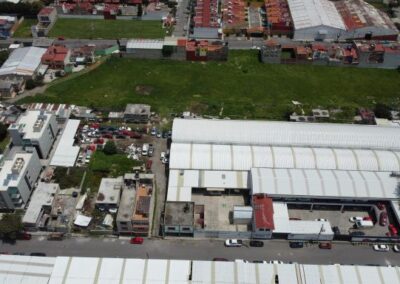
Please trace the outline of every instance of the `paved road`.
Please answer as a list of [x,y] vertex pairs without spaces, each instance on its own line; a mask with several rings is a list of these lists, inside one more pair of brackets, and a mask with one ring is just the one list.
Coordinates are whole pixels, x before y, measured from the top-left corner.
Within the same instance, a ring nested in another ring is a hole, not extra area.
[[165,165],[161,163],[160,156],[161,152],[166,152],[167,146],[167,139],[155,138],[155,141],[153,141],[155,148],[152,160],[153,160],[152,169],[153,173],[155,173],[156,185],[156,193],[155,208],[154,213],[155,215],[153,219],[154,222],[152,226],[153,230],[151,233],[154,236],[159,236],[159,231],[161,219],[161,214],[163,211],[166,198],[166,184]]
[[60,241],[48,241],[43,237],[35,237],[29,241],[19,241],[16,245],[0,244],[0,251],[13,253],[18,252],[28,253],[33,252],[43,252],[50,256],[77,256],[102,257],[144,258],[210,260],[215,257],[222,257],[231,260],[237,259],[258,260],[281,260],[285,262],[290,261],[309,264],[331,264],[335,263],[346,264],[400,265],[400,255],[393,252],[382,253],[373,251],[370,246],[353,246],[347,243],[335,244],[332,250],[322,250],[315,246],[298,249],[289,249],[287,241],[265,241],[264,248],[251,248],[247,247],[237,248],[225,248],[221,240],[192,240],[184,239],[162,240],[145,240],[144,245],[131,245],[128,240],[105,238],[73,238]]

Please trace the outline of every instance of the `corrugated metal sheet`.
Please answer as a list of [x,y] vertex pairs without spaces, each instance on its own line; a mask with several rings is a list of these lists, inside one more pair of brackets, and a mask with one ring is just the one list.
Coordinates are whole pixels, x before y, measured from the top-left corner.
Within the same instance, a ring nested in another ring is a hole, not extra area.
[[331,147],[335,148],[360,149],[400,150],[400,128],[394,127],[343,124],[321,123],[304,123],[261,121],[221,120],[191,119],[175,119],[173,125],[173,142],[179,143],[215,144],[269,146]]
[[32,76],[37,68],[39,67],[42,57],[46,50],[45,48],[31,47],[23,47],[17,49],[13,51],[9,57],[4,63],[0,69],[0,75],[15,75],[28,76]]
[[171,149],[170,164],[170,169],[191,169],[214,170],[249,170],[253,167],[289,168],[308,169],[328,169],[351,170],[378,171],[400,171],[400,152],[369,150],[354,150],[333,148],[297,147],[244,146],[230,145],[196,144],[172,143]]
[[336,264],[332,265],[275,264],[259,263],[245,263],[241,261],[230,262],[146,259],[100,258],[74,257],[40,257],[0,255],[0,277],[1,283],[47,283],[51,284],[62,283],[135,283],[206,284],[213,283],[217,284],[236,283],[256,284],[265,283],[275,283],[275,278],[278,274],[279,283],[302,284],[343,283],[383,284],[400,282],[398,267],[343,265]]
[[288,2],[295,29],[299,29],[315,27],[320,26],[326,26],[346,30],[345,24],[342,19],[338,11],[333,3],[327,0],[288,0]]
[[79,146],[74,146],[74,139],[75,135],[80,123],[80,120],[69,119],[63,131],[60,141],[52,158],[50,165],[55,166],[69,167],[73,167],[77,158],[80,149]]
[[351,198],[386,199],[397,199],[398,197],[396,192],[399,180],[398,178],[393,176],[388,172],[354,171],[326,170],[304,169],[306,170],[294,169],[253,168],[251,171],[252,189],[253,194],[285,195],[306,196],[311,196],[327,198]]

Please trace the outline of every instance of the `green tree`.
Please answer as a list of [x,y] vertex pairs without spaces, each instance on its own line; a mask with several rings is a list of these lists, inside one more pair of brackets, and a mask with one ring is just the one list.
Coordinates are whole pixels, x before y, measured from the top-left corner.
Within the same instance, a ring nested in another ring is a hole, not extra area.
[[8,213],[4,215],[0,221],[0,234],[2,238],[6,237],[10,239],[15,240],[16,238],[16,233],[22,231],[23,227],[21,215],[20,214],[12,213]]
[[384,104],[378,103],[375,105],[374,112],[376,117],[381,118],[392,119],[391,111],[390,107]]
[[117,153],[117,149],[115,143],[112,141],[107,141],[107,142],[104,147],[103,152],[107,155],[113,155]]
[[2,141],[7,135],[7,127],[2,123],[0,123],[0,141]]
[[4,51],[0,51],[0,65],[1,65],[6,61],[9,56],[9,52],[6,50],[2,50]]
[[25,88],[28,90],[34,89],[36,86],[36,84],[34,80],[32,79],[28,79],[26,82]]

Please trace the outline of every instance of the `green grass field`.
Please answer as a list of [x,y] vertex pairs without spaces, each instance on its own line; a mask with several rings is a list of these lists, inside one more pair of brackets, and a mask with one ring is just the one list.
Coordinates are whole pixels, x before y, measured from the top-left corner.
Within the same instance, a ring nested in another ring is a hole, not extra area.
[[[282,119],[288,111],[292,110],[292,100],[301,101],[308,108],[320,106],[324,108],[341,108],[353,109],[359,106],[371,107],[376,101],[400,107],[400,72],[393,70],[327,67],[304,65],[266,65],[258,62],[256,52],[244,51],[230,52],[228,63],[215,62],[199,63],[164,60],[142,60],[113,57],[94,70],[72,80],[56,83],[48,88],[45,94],[23,100],[23,102],[56,102],[99,107],[108,110],[122,110],[127,103],[147,103],[152,105],[152,109],[164,116],[185,110],[189,110],[203,114],[228,116],[232,118]],[[351,110],[348,116],[353,115]]]
[[13,35],[13,37],[32,37],[31,30],[31,26],[38,24],[36,19],[24,19],[24,20],[18,28]]
[[58,19],[56,23],[51,30],[48,37],[55,37],[62,36],[66,38],[81,38],[85,39],[98,38],[108,39],[127,38],[163,38],[166,32],[162,29],[160,21],[121,20],[99,20],[77,19]]

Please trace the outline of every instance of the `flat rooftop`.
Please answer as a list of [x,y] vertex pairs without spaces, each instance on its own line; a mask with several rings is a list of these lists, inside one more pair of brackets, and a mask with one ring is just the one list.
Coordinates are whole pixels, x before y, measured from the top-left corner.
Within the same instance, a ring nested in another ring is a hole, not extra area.
[[58,191],[60,189],[58,184],[54,183],[46,183],[40,182],[37,187],[34,191],[31,197],[29,205],[23,218],[22,222],[32,224],[36,223],[44,206],[52,206],[55,195]]
[[5,191],[9,187],[17,187],[22,177],[22,173],[24,173],[31,158],[32,158],[33,153],[28,153],[22,152],[24,153],[16,153],[12,160],[5,160],[3,165],[0,171],[0,191]]
[[152,185],[140,184],[139,184],[137,188],[136,195],[136,204],[132,220],[139,221],[145,221],[149,220],[150,208],[151,197],[152,191]]
[[53,114],[38,110],[28,110],[20,116],[16,123],[10,125],[9,129],[18,129],[19,133],[23,133],[23,139],[39,139],[43,134],[46,128],[49,123],[50,119]]
[[97,197],[96,202],[96,204],[119,204],[122,186],[123,184],[123,178],[121,175],[120,177],[114,178],[102,178]]
[[194,203],[192,202],[167,202],[165,208],[165,225],[186,225],[193,226],[194,222]]
[[131,219],[133,215],[135,203],[136,190],[133,188],[125,187],[122,193],[120,202],[117,216],[116,220],[124,222],[124,221],[128,222],[132,220]]

